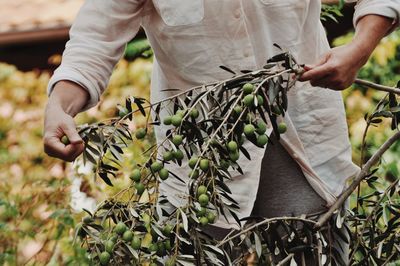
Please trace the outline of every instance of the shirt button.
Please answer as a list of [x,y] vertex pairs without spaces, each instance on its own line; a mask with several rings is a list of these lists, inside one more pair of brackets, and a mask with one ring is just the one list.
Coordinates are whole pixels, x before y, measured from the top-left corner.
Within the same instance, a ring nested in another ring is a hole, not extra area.
[[242,10],[238,9],[234,12],[234,17],[238,19],[241,17],[241,11]]
[[250,56],[250,52],[247,50],[245,50],[243,55],[245,56],[243,57],[249,57]]
[[294,159],[298,159],[298,157],[297,153],[293,153],[292,156]]

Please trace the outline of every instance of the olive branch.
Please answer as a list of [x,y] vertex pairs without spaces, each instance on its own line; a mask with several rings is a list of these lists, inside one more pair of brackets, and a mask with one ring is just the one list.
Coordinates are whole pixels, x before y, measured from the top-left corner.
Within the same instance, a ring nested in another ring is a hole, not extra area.
[[[244,247],[243,254],[249,251],[255,252],[259,261],[280,265],[288,261],[301,261],[305,258],[297,254],[311,249],[317,261],[322,265],[333,260],[340,264],[340,258],[331,246],[332,228],[337,229],[334,223],[342,219],[338,210],[362,180],[370,176],[370,168],[376,164],[387,149],[400,138],[400,134],[396,133],[375,153],[352,183],[325,214],[313,219],[304,217],[280,217],[247,223],[239,232],[233,230],[221,241],[215,241],[202,231],[203,226],[214,223],[217,217],[226,217],[228,213],[241,224],[235,212],[239,207],[225,182],[232,179],[228,168],[244,174],[237,161],[242,154],[250,161],[251,157],[243,145],[247,140],[262,149],[268,142],[267,128],[271,127],[277,138],[287,130],[282,118],[287,110],[287,93],[303,70],[289,53],[282,53],[270,59],[263,69],[255,71],[244,70],[240,75],[225,67],[221,67],[235,76],[230,79],[194,87],[154,103],[141,98],[130,97],[126,99],[125,106],[119,106],[119,117],[80,128],[79,132],[85,142],[84,162],[89,161],[95,165],[95,174],[112,186],[111,177],[116,176],[125,147],[134,139],[128,124],[137,114],[146,117],[146,126],[135,130],[135,138],[141,140],[149,136],[149,128],[163,124],[168,128],[165,138],[143,152],[148,155],[148,160],[133,169],[131,175],[131,185],[100,205],[95,214],[90,214],[94,219],[85,221],[78,226],[77,234],[83,238],[95,261],[106,264],[112,260],[115,264],[133,263],[139,265],[143,263],[161,263],[167,265],[199,265],[206,262],[215,265],[236,264],[246,259],[244,255],[232,262],[229,258],[237,245]],[[159,196],[158,185],[168,178],[175,178],[187,186],[190,192],[186,195],[187,204],[169,211],[167,198]],[[392,88],[357,80],[356,83],[390,93],[392,113],[394,121],[398,114],[393,105],[393,94],[399,94],[399,88]],[[186,161],[192,170],[187,178],[179,176],[168,169],[168,165],[173,164],[180,166]],[[122,195],[133,192],[125,203],[119,199]],[[376,122],[379,115],[375,113],[370,120]],[[161,111],[167,111],[167,115],[161,115]],[[344,234],[337,230],[332,230],[337,234]],[[281,230],[287,233],[282,237]],[[397,120],[392,124],[397,127]],[[100,225],[94,220],[101,220]],[[320,260],[323,255],[326,261]]]

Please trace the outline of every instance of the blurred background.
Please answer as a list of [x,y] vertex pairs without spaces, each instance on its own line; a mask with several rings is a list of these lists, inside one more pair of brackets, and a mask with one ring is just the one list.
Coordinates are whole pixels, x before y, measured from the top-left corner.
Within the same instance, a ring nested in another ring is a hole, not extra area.
[[[0,265],[82,265],[89,264],[84,250],[73,243],[74,227],[80,220],[83,215],[82,209],[93,210],[100,201],[114,194],[127,183],[129,166],[142,160],[140,153],[141,147],[133,147],[112,188],[108,187],[100,180],[95,180],[91,174],[91,166],[78,164],[72,165],[47,157],[42,148],[43,113],[47,98],[46,93],[46,86],[52,72],[60,62],[63,49],[68,38],[68,30],[84,0],[0,0]],[[147,48],[143,49],[145,35],[142,31],[128,47],[126,55],[118,64],[114,72],[107,90],[98,106],[78,116],[76,120],[78,124],[90,123],[115,116],[118,111],[116,107],[128,94],[148,98],[152,59]],[[394,32],[383,40],[367,64],[360,72],[360,78],[386,85],[394,86],[400,78],[400,32]],[[372,110],[384,94],[376,91],[353,87],[343,92],[354,153],[354,161],[359,164],[361,140],[365,126],[364,115]],[[326,5],[323,21],[331,44],[335,46],[349,42],[352,37],[352,14],[353,6],[345,6],[341,11],[341,15],[337,16],[337,9],[332,10]],[[384,164],[378,173],[382,178],[382,186],[399,175],[400,145],[396,144],[384,157]],[[374,152],[391,133],[389,121],[385,125],[373,129],[368,137],[368,155]],[[363,193],[369,193],[366,186]],[[146,49],[146,54],[141,56]]]

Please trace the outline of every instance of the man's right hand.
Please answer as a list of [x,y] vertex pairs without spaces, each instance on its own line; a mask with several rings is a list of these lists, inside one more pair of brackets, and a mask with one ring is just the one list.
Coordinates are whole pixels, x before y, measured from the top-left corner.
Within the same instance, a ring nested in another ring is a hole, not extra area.
[[[50,97],[45,111],[44,130],[44,134],[43,138],[44,142],[44,151],[50,156],[58,158],[67,161],[73,161],[84,151],[84,144],[76,129],[76,126],[73,118],[81,109],[88,100],[88,93],[81,87],[75,83],[67,81],[61,81],[56,84]],[[66,146],[61,140],[63,136],[67,136],[69,142]]]

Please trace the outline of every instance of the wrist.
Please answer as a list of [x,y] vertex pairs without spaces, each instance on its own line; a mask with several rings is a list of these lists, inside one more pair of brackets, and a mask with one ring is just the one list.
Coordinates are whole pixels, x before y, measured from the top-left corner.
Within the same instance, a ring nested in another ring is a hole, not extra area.
[[86,104],[89,98],[89,94],[86,90],[76,83],[67,80],[63,80],[56,83],[52,92],[49,99],[48,105],[49,107],[58,109],[59,108],[64,112],[73,117],[79,113]]
[[357,67],[362,67],[368,60],[370,56],[374,50],[376,46],[377,45],[371,45],[370,43],[359,41],[359,39],[355,39],[349,44],[352,48],[353,53],[355,61],[355,63],[359,66]]

